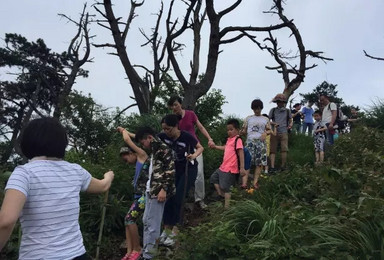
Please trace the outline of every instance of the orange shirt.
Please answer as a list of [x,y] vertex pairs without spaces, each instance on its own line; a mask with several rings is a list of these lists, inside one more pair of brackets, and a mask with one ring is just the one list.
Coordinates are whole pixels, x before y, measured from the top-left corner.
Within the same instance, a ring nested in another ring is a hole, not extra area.
[[[225,147],[223,161],[219,169],[224,172],[229,172],[234,174],[238,174],[239,173],[239,169],[236,152],[235,151],[235,141],[238,136],[234,136],[227,139],[227,141]],[[239,139],[238,137],[237,142],[236,149],[239,150],[239,149],[243,149],[243,143],[240,137]]]

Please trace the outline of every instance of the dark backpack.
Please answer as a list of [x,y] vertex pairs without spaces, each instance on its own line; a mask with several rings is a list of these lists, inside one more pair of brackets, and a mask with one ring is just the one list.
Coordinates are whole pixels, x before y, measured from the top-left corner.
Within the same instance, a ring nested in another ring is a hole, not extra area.
[[[337,108],[336,113],[336,119],[334,123],[334,128],[336,128],[340,131],[345,129],[347,125],[347,121],[342,119],[344,116],[339,106],[339,105],[336,104]],[[328,105],[328,110],[332,110],[330,108],[330,102]],[[335,127],[336,126],[338,127]]]

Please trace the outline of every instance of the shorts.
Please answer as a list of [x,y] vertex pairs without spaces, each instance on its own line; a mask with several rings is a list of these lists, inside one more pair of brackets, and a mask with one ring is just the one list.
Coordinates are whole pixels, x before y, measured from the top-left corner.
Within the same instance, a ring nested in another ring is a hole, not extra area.
[[210,179],[210,183],[213,184],[219,184],[220,188],[226,193],[229,193],[232,186],[235,184],[236,180],[236,175],[238,174],[233,174],[229,172],[224,172],[219,169],[218,169],[211,175]]
[[249,151],[251,156],[251,165],[260,166],[266,166],[267,164],[267,149],[266,142],[259,139],[255,139],[246,143],[246,147]]
[[278,144],[280,141],[281,151],[282,152],[288,152],[288,133],[279,133],[275,136],[271,136],[270,151],[271,154],[276,154],[277,150]]
[[143,214],[145,207],[145,197],[144,195],[139,198],[134,200],[125,218],[125,225],[128,225],[135,224],[138,218]]
[[326,136],[323,136],[319,137],[315,136],[314,141],[315,152],[322,152],[324,151],[325,137]]

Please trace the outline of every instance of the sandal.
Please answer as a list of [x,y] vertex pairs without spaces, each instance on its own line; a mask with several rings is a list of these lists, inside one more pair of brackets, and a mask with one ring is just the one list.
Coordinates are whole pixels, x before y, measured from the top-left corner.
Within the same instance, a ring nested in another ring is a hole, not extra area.
[[259,189],[259,184],[257,183],[254,184],[254,189],[257,189],[255,190]]
[[130,253],[126,253],[126,255],[120,260],[129,260],[132,254],[132,252]]

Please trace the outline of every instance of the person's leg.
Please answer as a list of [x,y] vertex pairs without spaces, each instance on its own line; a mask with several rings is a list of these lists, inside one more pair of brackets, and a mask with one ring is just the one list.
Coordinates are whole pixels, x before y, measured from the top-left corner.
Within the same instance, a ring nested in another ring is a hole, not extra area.
[[205,186],[204,171],[203,154],[202,154],[196,158],[198,165],[197,175],[195,183],[195,189],[194,194],[195,202],[203,201],[205,196]]
[[272,169],[270,170],[275,169],[275,153],[270,153],[270,159],[271,167]]
[[304,123],[302,129],[302,133],[305,134],[307,129],[308,123]]
[[256,166],[254,175],[253,186],[256,188],[258,188],[258,180],[260,176],[262,167],[261,165],[257,166]]
[[242,177],[242,182],[241,187],[243,188],[247,188],[248,186],[248,178],[250,171],[250,169],[249,169],[245,171],[247,173],[243,176]]
[[316,151],[315,153],[316,161],[315,160],[316,164],[320,162],[320,153]]
[[146,202],[146,207],[144,213],[143,222],[144,226],[143,251],[143,257],[147,259],[152,259],[154,256],[154,252],[156,248],[156,240],[159,238],[160,234],[161,222],[163,214],[164,208],[164,202],[160,202],[155,198],[150,198],[147,195]]
[[136,223],[127,226],[128,231],[130,234],[131,239],[131,243],[132,251],[140,252],[142,248],[141,249],[140,242],[140,238],[138,230],[138,227]]
[[275,168],[275,162],[277,149],[278,141],[278,135],[276,136],[271,136],[270,143],[270,155],[271,169],[269,170],[273,171]]
[[224,193],[221,189],[219,185],[220,184],[214,184],[215,189],[217,192],[219,196],[224,197]]
[[308,135],[312,135],[313,129],[313,125],[314,124],[310,123],[308,125]]
[[224,194],[221,189],[219,183],[219,172],[220,170],[218,169],[211,175],[210,179],[210,183],[214,185],[216,191],[219,196],[224,197]]
[[319,154],[319,162],[322,163],[324,162],[324,151],[320,151]]
[[224,193],[225,200],[224,207],[224,208],[228,209],[230,204],[231,197],[231,193],[229,192],[228,192]]
[[133,248],[132,241],[129,228],[129,225],[126,225],[125,228],[126,239],[127,253],[128,255],[132,252]]
[[286,133],[282,134],[281,134],[280,138],[281,150],[281,168],[285,169],[287,161],[288,143],[288,134]]

